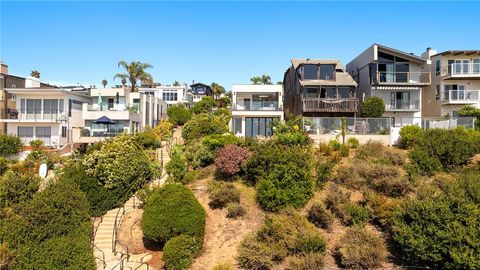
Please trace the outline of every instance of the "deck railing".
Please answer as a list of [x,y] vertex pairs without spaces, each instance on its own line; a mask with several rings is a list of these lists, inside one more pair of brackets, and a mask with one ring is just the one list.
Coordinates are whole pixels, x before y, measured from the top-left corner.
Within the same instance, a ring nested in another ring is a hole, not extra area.
[[377,83],[380,84],[430,84],[431,80],[430,72],[377,72]]
[[450,64],[447,66],[448,70],[448,75],[454,76],[459,75],[480,75],[480,63],[469,62],[467,63],[456,63]]
[[359,100],[356,98],[347,98],[343,99],[331,98],[311,98],[305,97],[302,99],[303,105],[303,111],[306,112],[357,112]]

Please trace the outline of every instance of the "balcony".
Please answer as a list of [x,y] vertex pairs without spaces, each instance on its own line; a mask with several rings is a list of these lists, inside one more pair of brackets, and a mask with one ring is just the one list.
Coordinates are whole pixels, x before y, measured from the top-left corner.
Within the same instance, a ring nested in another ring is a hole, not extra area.
[[474,104],[480,102],[480,90],[450,90],[448,91],[444,91],[442,97],[442,101],[443,103],[452,104]]
[[318,98],[304,97],[302,101],[303,103],[303,111],[306,112],[358,112],[358,104],[359,102],[357,98],[339,98],[341,99],[333,98]]
[[431,83],[431,77],[429,72],[377,72],[376,84],[385,85],[427,85]]
[[10,113],[10,119],[2,119],[2,122],[56,122],[65,121],[66,117],[65,112],[54,109],[49,110],[49,109],[42,110],[40,109],[27,109],[15,114]]
[[411,102],[413,101],[405,100],[396,100],[396,102],[392,102],[389,104],[385,104],[385,110],[388,111],[419,111],[420,109],[420,101],[418,100]]
[[466,63],[459,63],[449,64],[447,67],[446,77],[449,78],[479,78],[480,80],[480,63],[477,63],[470,62]]
[[84,120],[94,120],[100,117],[105,116],[113,120],[130,120],[134,121],[139,122],[141,121],[141,117],[138,111],[138,104],[132,104],[132,106],[127,106],[124,104],[110,104],[110,109],[108,104],[83,104],[83,111],[82,116]]
[[244,104],[240,104],[236,103],[233,108],[233,110],[240,111],[275,111],[282,110],[282,109],[279,105],[279,101],[252,101],[250,102],[245,102]]

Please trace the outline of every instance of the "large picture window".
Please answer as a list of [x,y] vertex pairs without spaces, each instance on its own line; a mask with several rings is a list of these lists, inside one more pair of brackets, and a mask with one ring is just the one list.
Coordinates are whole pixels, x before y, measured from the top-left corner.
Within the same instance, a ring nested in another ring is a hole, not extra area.
[[273,124],[274,120],[279,118],[274,118],[254,117],[248,117],[246,118],[245,129],[245,136],[255,138],[259,136],[269,137],[273,135]]
[[308,64],[303,66],[303,74],[304,72],[303,79],[306,80],[316,80],[317,78],[317,65]]

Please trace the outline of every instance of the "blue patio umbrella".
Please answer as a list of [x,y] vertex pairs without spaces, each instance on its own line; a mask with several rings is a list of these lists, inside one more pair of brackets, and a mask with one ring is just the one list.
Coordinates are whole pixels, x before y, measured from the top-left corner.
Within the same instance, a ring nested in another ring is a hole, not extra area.
[[98,124],[115,124],[116,122],[117,121],[112,120],[109,118],[105,116],[103,116],[93,121],[93,123]]

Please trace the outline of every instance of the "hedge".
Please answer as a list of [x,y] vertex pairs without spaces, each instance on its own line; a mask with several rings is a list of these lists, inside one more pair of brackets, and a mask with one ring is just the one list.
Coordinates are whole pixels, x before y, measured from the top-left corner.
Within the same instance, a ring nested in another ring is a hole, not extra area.
[[176,236],[167,241],[164,247],[162,260],[164,261],[167,270],[188,270],[193,261],[193,257],[194,258],[198,256],[202,245],[202,241],[197,238],[186,235],[179,235],[181,236]]
[[193,194],[188,188],[178,184],[169,184],[161,188],[154,190],[147,200],[143,216],[141,222],[141,227],[145,238],[155,242],[164,243],[176,236],[183,235],[188,235],[199,239],[203,239],[206,216],[205,211]]
[[16,153],[20,152],[22,146],[22,142],[20,138],[16,136],[11,135],[1,134],[0,137],[0,156],[4,156],[5,157],[11,155],[18,154]]

